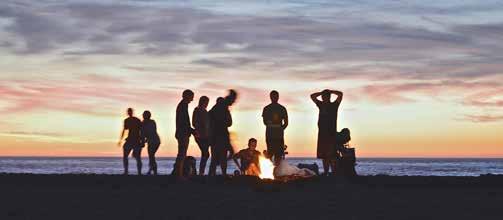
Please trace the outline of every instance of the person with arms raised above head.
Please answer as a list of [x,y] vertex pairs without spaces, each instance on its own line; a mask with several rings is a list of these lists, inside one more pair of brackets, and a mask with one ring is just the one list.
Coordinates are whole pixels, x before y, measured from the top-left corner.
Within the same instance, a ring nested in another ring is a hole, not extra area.
[[204,175],[206,167],[207,161],[210,155],[209,150],[210,124],[209,117],[207,109],[206,111],[209,101],[209,97],[205,96],[200,97],[198,106],[194,109],[192,119],[192,123],[195,130],[195,138],[198,145],[201,151],[201,159],[199,169],[199,175]]
[[155,160],[155,154],[157,151],[161,143],[160,138],[157,132],[157,126],[155,121],[151,119],[151,112],[147,110],[143,114],[142,134],[144,139],[143,141],[148,144],[148,149],[147,147],[148,152],[149,162],[149,169],[147,173],[149,175],[153,174],[156,175],[158,174],[156,158]]
[[[319,127],[317,146],[317,158],[322,159],[323,163],[323,167],[325,175],[328,175],[331,167],[333,172],[335,172],[335,154],[336,156],[335,148],[336,144],[337,130],[338,110],[343,98],[343,93],[339,91],[326,89],[320,92],[315,93],[310,96],[312,100],[316,105],[319,109],[318,129]],[[333,94],[337,96],[336,100],[333,103],[331,100],[331,95]],[[317,99],[320,95],[322,100]]]
[[284,131],[288,126],[288,115],[287,111],[285,107],[278,103],[279,99],[279,93],[275,90],[270,92],[271,103],[264,108],[262,114],[263,122],[266,127],[266,137],[267,149],[269,157],[273,160],[277,166],[284,157]]
[[133,157],[136,158],[138,175],[141,175],[142,164],[141,157],[141,151],[145,143],[141,139],[142,135],[141,132],[142,122],[138,118],[133,116],[134,112],[133,108],[128,108],[127,111],[128,118],[124,119],[124,124],[120,139],[118,145],[120,146],[124,138],[125,133],[126,129],[128,131],[128,135],[123,146],[123,158],[124,174],[128,176],[128,158],[132,151],[133,153]]
[[176,111],[176,129],[175,136],[177,140],[178,144],[178,152],[175,164],[177,165],[174,168],[177,175],[179,179],[184,179],[183,174],[183,166],[185,158],[186,158],[189,144],[190,136],[194,133],[194,129],[192,128],[188,111],[188,105],[193,101],[194,97],[194,93],[190,90],[185,90],[182,95],[182,99],[178,105]]

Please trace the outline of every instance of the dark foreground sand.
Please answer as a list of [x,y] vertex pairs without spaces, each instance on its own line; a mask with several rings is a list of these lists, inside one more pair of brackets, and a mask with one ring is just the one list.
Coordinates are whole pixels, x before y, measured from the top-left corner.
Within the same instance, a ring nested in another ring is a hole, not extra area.
[[329,177],[293,181],[286,183],[261,181],[254,178],[199,178],[186,182],[178,183],[168,176],[153,177],[148,176],[64,175],[18,175],[0,174],[0,219],[85,219],[89,220],[100,219],[241,219],[342,219],[419,219],[423,220],[430,219],[503,219],[503,176],[461,177],[391,177],[383,176],[348,179]]

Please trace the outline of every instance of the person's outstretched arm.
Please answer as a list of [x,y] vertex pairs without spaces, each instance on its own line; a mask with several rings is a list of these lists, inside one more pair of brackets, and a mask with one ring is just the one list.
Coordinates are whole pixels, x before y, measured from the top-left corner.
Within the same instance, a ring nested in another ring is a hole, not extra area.
[[335,102],[337,103],[341,103],[343,98],[343,93],[341,91],[335,90],[334,90],[329,91],[333,94],[337,95],[337,98]]
[[322,92],[317,92],[312,94],[311,93],[311,98],[314,103],[319,104],[317,103],[322,102],[317,98],[322,95]]

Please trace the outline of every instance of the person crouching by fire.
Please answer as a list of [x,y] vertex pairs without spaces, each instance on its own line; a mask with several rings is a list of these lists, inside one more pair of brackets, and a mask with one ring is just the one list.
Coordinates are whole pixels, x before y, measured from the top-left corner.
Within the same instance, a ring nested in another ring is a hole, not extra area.
[[[260,174],[259,163],[259,157],[261,154],[260,152],[256,150],[257,145],[257,141],[255,138],[251,138],[248,142],[248,148],[242,150],[235,154],[233,157],[240,169],[242,174],[246,175],[255,176],[259,176]],[[237,162],[238,158],[240,161],[240,163]]]

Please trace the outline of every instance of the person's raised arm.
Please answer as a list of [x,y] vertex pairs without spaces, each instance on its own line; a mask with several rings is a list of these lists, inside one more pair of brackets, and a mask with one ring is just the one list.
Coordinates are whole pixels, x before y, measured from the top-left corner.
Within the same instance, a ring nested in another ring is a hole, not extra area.
[[318,98],[318,97],[322,95],[322,92],[318,92],[311,94],[311,98],[314,103],[317,104],[321,102]]
[[334,90],[329,91],[333,94],[337,95],[337,98],[335,102],[337,103],[341,103],[343,98],[343,93],[341,91],[335,90]]

